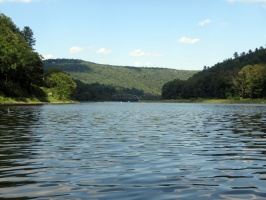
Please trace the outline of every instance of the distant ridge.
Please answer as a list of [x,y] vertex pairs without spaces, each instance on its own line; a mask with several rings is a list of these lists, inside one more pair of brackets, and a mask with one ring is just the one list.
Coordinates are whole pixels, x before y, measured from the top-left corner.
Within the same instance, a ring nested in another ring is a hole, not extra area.
[[203,70],[195,74],[186,81],[175,80],[165,84],[163,87],[162,99],[193,99],[197,98],[212,99],[228,99],[255,98],[266,98],[266,48],[261,46],[253,51],[250,49],[249,51],[240,53],[236,52],[233,54],[234,58],[229,58],[210,67],[205,66]]
[[81,60],[73,59],[49,59],[45,61],[45,69],[48,69],[52,67],[56,67],[61,69],[71,75],[75,79],[89,84],[93,83],[97,83],[112,86],[118,89],[123,88],[135,88],[141,90],[143,90],[145,94],[157,95],[161,95],[162,86],[167,82],[171,81],[175,79],[186,80],[199,71],[185,70],[179,70],[163,68],[142,67],[124,66],[118,66],[110,65],[98,64],[91,62]]

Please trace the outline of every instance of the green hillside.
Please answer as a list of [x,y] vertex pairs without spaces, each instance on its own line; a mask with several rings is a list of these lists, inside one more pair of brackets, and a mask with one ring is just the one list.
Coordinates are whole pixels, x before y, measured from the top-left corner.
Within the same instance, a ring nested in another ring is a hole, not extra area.
[[165,83],[175,79],[186,80],[198,71],[179,70],[160,68],[142,68],[136,67],[118,66],[106,65],[98,64],[81,60],[67,59],[50,59],[45,61],[45,70],[54,67],[59,68],[71,75],[74,79],[79,80],[87,84],[97,83],[105,85],[112,86],[117,89],[134,88],[139,90],[143,90],[145,94],[161,95],[161,91],[162,87]]
[[186,81],[176,79],[167,83],[163,86],[162,97],[164,99],[189,99],[193,98],[222,99],[232,98],[236,99],[243,98],[266,98],[266,48],[262,47],[256,48],[255,51],[249,50],[248,52],[234,53],[234,58],[230,58],[218,63],[211,67],[205,67],[204,70],[194,75]]
[[34,50],[35,40],[33,32],[27,25],[21,30],[15,25],[12,19],[0,13],[0,103],[21,102],[59,102],[72,100],[76,94],[77,89],[77,85],[69,75],[59,70],[56,71],[48,70],[44,74],[44,64],[40,55]]

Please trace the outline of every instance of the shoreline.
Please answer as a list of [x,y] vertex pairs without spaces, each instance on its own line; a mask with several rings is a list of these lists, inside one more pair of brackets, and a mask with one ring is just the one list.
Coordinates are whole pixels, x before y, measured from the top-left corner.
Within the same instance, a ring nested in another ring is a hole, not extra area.
[[148,101],[139,101],[142,102],[150,102],[167,103],[195,103],[212,104],[266,104],[266,99],[236,99],[238,100],[232,99],[180,99],[176,100],[164,100],[152,101],[154,100]]
[[6,98],[0,96],[0,106],[11,105],[39,105],[56,104],[71,104],[80,103],[77,101],[72,100],[64,101],[56,100],[54,99],[50,101],[48,100],[46,101],[42,101],[36,98],[31,98],[19,99],[17,100],[13,98]]
[[[181,99],[161,100],[139,100],[139,102],[156,103],[194,103],[213,104],[266,104],[266,99],[252,99],[248,98],[244,99],[209,99],[196,98],[192,99]],[[52,98],[48,99],[28,98],[12,98],[0,96],[0,106],[3,105],[37,105],[58,104],[71,104],[82,103],[82,100],[81,102],[73,100],[67,100],[65,101],[59,100]]]
[[0,106],[11,105],[41,105],[56,104],[73,104],[80,103],[75,101],[71,102],[73,101],[69,102],[68,101],[66,102],[0,102]]

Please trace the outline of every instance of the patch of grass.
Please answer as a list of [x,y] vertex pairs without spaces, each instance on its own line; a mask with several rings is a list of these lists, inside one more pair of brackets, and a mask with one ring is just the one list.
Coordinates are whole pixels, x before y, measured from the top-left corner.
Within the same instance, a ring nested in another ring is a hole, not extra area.
[[69,101],[64,101],[56,99],[52,97],[44,98],[46,99],[41,100],[37,98],[16,98],[6,97],[2,95],[0,95],[0,104],[45,104],[49,103],[56,104],[62,104],[73,103],[77,103],[76,101],[68,100]]
[[196,98],[192,99],[186,99],[168,100],[160,100],[152,101],[154,100],[148,101],[142,101],[145,102],[154,102],[171,103],[198,103],[215,104],[266,104],[266,99],[209,99]]
[[207,100],[202,100],[202,103],[206,103],[219,104],[257,104],[266,103],[266,99],[205,99]]

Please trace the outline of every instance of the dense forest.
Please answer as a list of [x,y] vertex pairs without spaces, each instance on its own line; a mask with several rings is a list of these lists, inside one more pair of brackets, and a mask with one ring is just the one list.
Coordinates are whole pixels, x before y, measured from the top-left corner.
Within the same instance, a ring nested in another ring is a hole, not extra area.
[[183,80],[187,79],[198,71],[176,70],[172,69],[127,67],[106,65],[102,65],[86,61],[70,59],[65,59],[43,60],[42,56],[35,51],[34,46],[36,42],[33,32],[27,25],[21,30],[16,26],[10,18],[1,13],[0,14],[0,100],[9,97],[21,101],[26,101],[26,99],[37,99],[44,102],[73,100],[86,101],[104,101],[115,100],[119,97],[131,95],[130,98],[141,97],[147,99],[159,98],[161,94],[161,88],[163,84],[176,78]]
[[[198,71],[178,70],[173,69],[157,68],[132,67],[126,66],[118,66],[98,64],[81,60],[69,59],[50,59],[45,61],[45,69],[49,69],[52,67],[60,68],[61,69],[72,76],[76,80],[82,81],[84,84],[88,84],[92,87],[95,87],[105,91],[101,92],[113,93],[113,89],[115,89],[116,93],[123,93],[128,92],[135,95],[141,91],[143,94],[149,95],[160,96],[162,86],[167,82],[177,78],[182,80],[186,80]],[[99,88],[99,84],[106,86],[105,88]],[[90,86],[86,86],[83,90],[88,90]]]
[[246,53],[234,53],[234,58],[227,59],[220,63],[218,63],[211,67],[204,67],[203,71],[193,75],[192,77],[185,81],[184,80],[176,79],[165,84],[162,89],[162,99],[180,99],[203,98],[217,98],[222,99],[233,98],[237,99],[244,98],[266,98],[266,49],[262,47],[254,49],[254,51],[250,50]]
[[0,87],[0,98],[10,97],[24,102],[27,98],[34,99],[38,99],[39,101],[62,100],[69,100],[74,97],[74,93],[76,90],[76,84],[70,76],[61,70],[52,70],[44,71],[44,64],[41,55],[34,51],[35,40],[33,32],[27,25],[21,30],[16,26],[10,18],[1,13],[0,14]]
[[235,98],[266,98],[266,49],[262,47],[250,50],[246,53],[234,53],[234,57],[226,60],[211,67],[204,67],[203,71],[195,71],[179,70],[160,68],[142,68],[138,67],[103,65],[81,60],[69,59],[52,59],[43,61],[42,56],[35,51],[34,46],[36,42],[33,32],[27,25],[21,30],[16,26],[10,18],[0,13],[0,100],[9,97],[24,101],[28,98],[37,99],[45,102],[74,100],[83,101],[103,101],[116,100],[120,98],[136,100],[140,97],[143,99],[158,99],[161,94],[163,99],[218,98],[222,99]]

